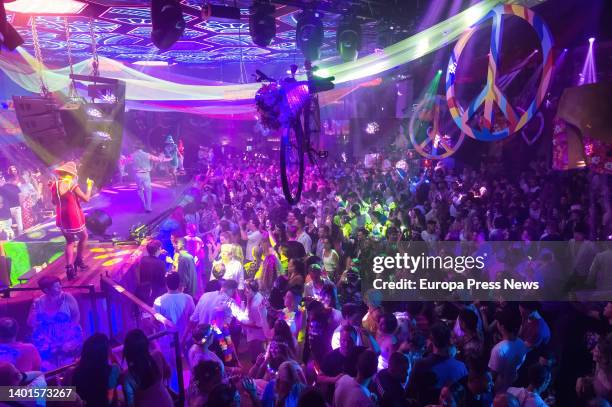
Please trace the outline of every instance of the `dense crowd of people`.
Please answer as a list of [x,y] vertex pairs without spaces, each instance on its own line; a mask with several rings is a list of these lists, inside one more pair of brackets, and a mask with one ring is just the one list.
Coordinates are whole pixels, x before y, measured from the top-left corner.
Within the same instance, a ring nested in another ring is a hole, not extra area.
[[[464,302],[382,301],[376,290],[362,290],[361,284],[367,270],[364,260],[374,251],[392,253],[401,241],[571,241],[566,259],[580,280],[588,282],[592,273],[611,275],[612,249],[601,250],[594,242],[609,239],[612,214],[607,185],[586,171],[555,173],[539,160],[519,174],[507,172],[501,163],[488,163],[477,169],[459,168],[448,160],[435,167],[397,169],[392,158],[371,167],[353,163],[329,164],[307,175],[301,204],[290,208],[284,201],[277,171],[270,163],[253,157],[247,159],[203,159],[202,168],[179,205],[146,243],[146,253],[134,271],[138,276],[135,294],[171,322],[180,335],[180,347],[187,371],[187,403],[191,406],[396,406],[608,406],[612,398],[612,303],[544,302]],[[0,379],[6,384],[13,373],[39,370],[51,353],[54,358],[81,351],[75,371],[65,378],[88,405],[113,405],[121,401],[131,406],[172,405],[166,385],[177,390],[176,370],[171,342],[149,343],[143,330],[132,330],[125,336],[123,363],[110,357],[108,337],[94,333],[76,350],[69,346],[83,334],[77,328],[78,306],[56,281],[40,280],[44,295],[33,304],[28,323],[43,341],[34,347],[16,341],[18,323],[10,318],[0,319],[0,358],[8,363],[0,367]],[[44,341],[44,320],[62,317],[62,340],[53,346]]]

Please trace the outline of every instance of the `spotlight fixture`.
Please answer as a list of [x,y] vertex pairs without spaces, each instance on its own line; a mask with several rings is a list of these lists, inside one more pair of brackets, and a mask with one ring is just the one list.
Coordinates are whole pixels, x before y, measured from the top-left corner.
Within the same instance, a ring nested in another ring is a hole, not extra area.
[[265,2],[257,1],[250,7],[249,26],[249,30],[253,43],[260,47],[268,47],[276,35],[276,20],[274,16],[275,6]]
[[595,39],[594,37],[590,37],[589,39],[589,43],[592,43],[590,44],[594,43]]
[[341,20],[338,26],[336,34],[337,48],[343,61],[348,62],[356,60],[361,47],[362,37],[362,31],[359,22],[353,16],[347,16]]
[[296,35],[296,42],[298,47],[302,52],[306,60],[315,61],[320,58],[320,49],[323,44],[324,34],[320,13],[309,10],[304,10],[299,16],[297,20]]
[[373,135],[379,132],[380,128],[379,124],[376,122],[372,122],[368,123],[365,129],[366,133],[370,135]]
[[185,22],[180,3],[174,0],[152,0],[151,7],[151,12],[152,28],[151,37],[152,41],[157,48],[161,50],[167,50],[176,42],[180,39],[185,29]]
[[4,4],[5,1],[0,0],[0,47],[3,46],[8,50],[12,51],[24,43],[24,40],[14,28],[7,20],[5,7]]

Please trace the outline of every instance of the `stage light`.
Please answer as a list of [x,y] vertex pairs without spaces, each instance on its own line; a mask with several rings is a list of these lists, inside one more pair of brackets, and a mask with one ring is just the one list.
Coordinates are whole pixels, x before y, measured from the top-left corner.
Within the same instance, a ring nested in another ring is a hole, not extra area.
[[102,141],[110,141],[112,138],[110,134],[108,132],[104,131],[94,131],[92,134],[93,137],[98,139]]
[[151,7],[151,12],[152,28],[151,37],[152,41],[157,48],[161,50],[167,50],[180,39],[185,29],[185,22],[180,4],[174,0],[152,0]]
[[354,17],[349,16],[344,18],[343,18],[338,26],[336,34],[337,48],[343,61],[348,62],[354,61],[357,59],[359,51],[361,47],[362,37],[362,32],[360,24]]
[[297,20],[296,35],[296,40],[297,46],[302,52],[306,60],[315,61],[320,58],[320,49],[323,43],[324,35],[322,22],[319,13],[306,10],[299,15]]
[[118,101],[117,97],[115,93],[115,88],[113,84],[89,84],[88,87],[88,95],[91,99],[92,102],[104,103],[109,104],[114,104]]
[[144,66],[156,67],[169,66],[169,63],[166,61],[146,60],[144,61],[136,61],[131,64],[135,65]]
[[94,107],[88,107],[86,110],[87,114],[92,117],[97,118],[102,118],[103,116],[103,112],[100,110]]
[[276,34],[276,20],[274,16],[275,10],[275,6],[257,0],[250,8],[249,25],[249,30],[253,43],[260,47],[267,47],[270,45]]
[[24,40],[14,28],[7,20],[6,16],[6,12],[4,2],[0,0],[0,46],[4,46],[8,50],[12,51],[24,43]]
[[367,134],[372,135],[376,134],[380,129],[380,127],[378,123],[376,122],[372,122],[368,123],[365,130]]
[[17,0],[6,5],[6,10],[13,12],[25,14],[42,14],[65,15],[70,15],[79,14],[87,5],[86,3],[74,0],[55,0],[51,1],[47,0]]
[[442,74],[443,71],[440,69],[440,71],[439,69],[437,73],[439,74]]
[[597,82],[597,74],[595,57],[594,48],[594,44],[595,38],[592,36],[589,40],[589,46],[581,74],[579,76],[578,85],[591,84]]

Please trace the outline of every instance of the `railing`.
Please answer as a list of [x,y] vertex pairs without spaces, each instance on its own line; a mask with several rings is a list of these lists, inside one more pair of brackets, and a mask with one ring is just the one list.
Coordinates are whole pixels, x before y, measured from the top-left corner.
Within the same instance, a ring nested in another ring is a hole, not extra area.
[[[166,350],[174,348],[174,358],[170,364],[176,379],[176,387],[178,388],[177,405],[183,406],[185,399],[182,358],[179,333],[173,323],[119,284],[106,276],[101,276],[100,286],[105,297],[109,331],[108,335],[111,341],[119,344],[123,343],[126,334],[129,330],[139,328],[146,332],[150,341],[158,340],[166,346]],[[113,348],[113,352],[120,352],[123,347],[119,345]]]
[[[78,361],[44,373],[45,379],[48,385],[67,385],[67,383],[63,383],[64,378],[66,373],[77,366]],[[177,366],[179,374],[179,390],[177,394],[170,388],[175,404],[178,407],[184,406],[185,400],[185,396],[182,371],[182,361],[180,352],[180,348],[176,345],[175,350],[175,355],[177,362]],[[179,332],[164,331],[147,336],[148,340],[152,342],[166,336],[172,336],[174,343],[179,343]],[[118,345],[111,350],[114,355],[120,355],[123,349],[123,345]],[[116,360],[121,360],[121,357],[117,357]]]
[[[102,275],[100,281],[101,293],[105,301],[97,301],[101,294],[95,290],[95,285],[62,286],[63,289],[81,289],[88,290],[91,303],[91,312],[93,319],[93,332],[100,332],[99,312],[105,307],[108,320],[108,337],[115,345],[111,351],[116,355],[116,360],[122,360],[121,354],[126,333],[131,329],[139,328],[143,330],[151,342],[156,341],[162,345],[162,350],[168,351],[173,348],[173,357],[169,362],[173,375],[173,394],[176,405],[183,407],[185,400],[182,353],[180,346],[180,334],[173,323],[109,277]],[[75,366],[79,362],[75,362],[47,372],[45,376],[49,383],[61,382],[65,373]],[[12,287],[0,289],[0,296],[9,300],[12,291],[41,291],[37,288]]]

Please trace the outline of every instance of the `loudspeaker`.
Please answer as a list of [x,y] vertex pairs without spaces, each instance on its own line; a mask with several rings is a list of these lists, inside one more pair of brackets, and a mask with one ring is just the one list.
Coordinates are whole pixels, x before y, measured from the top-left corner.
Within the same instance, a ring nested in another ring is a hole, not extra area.
[[13,99],[17,118],[27,144],[39,157],[49,165],[57,163],[63,160],[71,150],[70,140],[65,130],[60,111],[56,102],[53,98],[40,96],[36,97],[24,97],[14,96]]
[[34,96],[20,96],[18,97],[13,97],[14,105],[17,114],[23,117],[40,115],[58,112],[57,102],[53,99],[48,97]]

